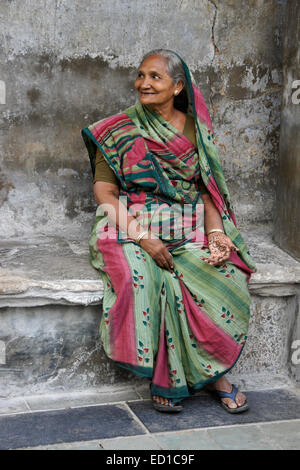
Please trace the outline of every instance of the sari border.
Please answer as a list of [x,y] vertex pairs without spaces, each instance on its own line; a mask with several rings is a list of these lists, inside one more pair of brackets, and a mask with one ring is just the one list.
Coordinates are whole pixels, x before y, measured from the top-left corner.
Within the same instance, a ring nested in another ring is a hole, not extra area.
[[81,130],[82,137],[88,149],[88,153],[90,161],[93,176],[94,178],[95,172],[95,155],[93,155],[89,146],[88,147],[89,142],[88,138],[89,139],[98,147],[106,159],[107,162],[114,172],[118,180],[121,184],[122,188],[126,191],[127,188],[124,184],[124,182],[115,168],[115,166],[110,160],[108,156],[105,151],[101,145],[90,130],[89,128],[85,128]]
[[137,376],[151,379],[152,377],[153,372],[153,368],[149,367],[138,366],[123,362],[113,360],[114,364],[118,365],[118,366],[127,370],[134,373]]
[[[210,377],[192,386],[188,385],[180,387],[174,388],[170,388],[164,387],[151,383],[151,394],[159,396],[170,399],[174,399],[174,403],[178,403],[183,399],[191,397],[207,385],[214,382],[229,372],[235,365],[239,359],[245,346],[243,345],[235,361],[230,367],[216,375],[217,376]],[[134,373],[135,375],[152,380],[153,374],[153,368],[149,367],[145,367],[132,365],[127,363],[123,363],[119,361],[113,361],[116,365],[129,371]]]

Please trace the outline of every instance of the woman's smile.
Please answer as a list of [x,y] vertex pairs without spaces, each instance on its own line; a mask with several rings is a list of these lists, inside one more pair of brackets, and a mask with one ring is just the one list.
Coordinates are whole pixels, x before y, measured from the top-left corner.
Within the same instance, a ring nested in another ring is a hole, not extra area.
[[150,91],[146,91],[138,90],[138,93],[139,99],[142,103],[143,104],[147,104],[149,103],[157,100],[157,97],[158,93],[156,92]]

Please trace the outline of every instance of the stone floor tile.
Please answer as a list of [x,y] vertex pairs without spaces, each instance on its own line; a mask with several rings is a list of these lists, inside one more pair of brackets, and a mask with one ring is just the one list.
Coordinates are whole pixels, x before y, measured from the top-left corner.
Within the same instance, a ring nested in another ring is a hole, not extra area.
[[28,447],[34,447],[73,442],[88,441],[96,439],[100,439],[113,438],[121,436],[129,436],[140,435],[145,433],[144,429],[134,418],[126,406],[119,404],[110,404],[108,405],[87,407],[64,410],[55,410],[44,412],[32,412],[7,416],[0,416],[0,449],[4,450]]
[[159,434],[155,434],[156,439],[165,450],[217,450],[221,448],[219,445],[214,442],[208,434],[206,430],[194,430],[196,431],[180,432]]
[[154,410],[150,400],[136,402],[132,401],[128,405],[150,432],[154,433],[176,431],[223,426],[230,426],[281,420],[296,419],[300,416],[300,398],[287,390],[265,390],[263,391],[247,391],[247,400],[251,409],[243,413],[231,414],[222,408],[220,400],[207,393],[184,400],[183,403],[184,408],[182,412],[166,417],[164,413],[159,413]]
[[211,437],[222,449],[229,450],[279,450],[278,446],[274,445],[272,441],[255,425],[249,425],[245,426],[240,426],[209,429],[207,432]]
[[126,389],[122,390],[103,393],[95,392],[91,393],[61,394],[24,397],[30,409],[34,411],[39,411],[61,409],[94,405],[100,405],[106,403],[112,403],[131,400],[136,400],[140,398],[138,394],[132,389]]
[[39,450],[37,451],[44,450],[103,450],[100,446],[100,441],[98,440],[95,440],[91,441],[86,441],[67,443],[43,446],[33,447],[18,449],[16,450]]
[[299,420],[284,422],[280,422],[264,424],[260,424],[259,427],[262,432],[275,443],[279,445],[281,449],[288,450],[300,450],[300,418]]
[[23,412],[28,412],[29,410],[28,406],[23,398],[3,398],[1,399],[0,400],[0,415],[6,415]]
[[162,449],[152,437],[148,435],[143,435],[139,436],[129,437],[101,440],[100,444],[103,449],[108,450],[160,450]]

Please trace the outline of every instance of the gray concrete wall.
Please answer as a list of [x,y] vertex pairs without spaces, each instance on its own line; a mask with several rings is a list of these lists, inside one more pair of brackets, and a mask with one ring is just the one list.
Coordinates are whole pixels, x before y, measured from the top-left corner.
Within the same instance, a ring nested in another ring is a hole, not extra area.
[[220,150],[220,154],[240,226],[250,226],[254,223],[272,221],[278,152],[282,77],[282,45],[283,23],[286,2],[281,0],[201,0],[87,0],[83,2],[78,0],[3,0],[0,4],[0,79],[6,84],[6,104],[0,104],[0,233],[5,237],[26,237],[34,235],[59,235],[74,239],[87,237],[94,216],[95,206],[92,195],[91,176],[88,159],[80,135],[80,129],[90,123],[121,110],[135,102],[136,98],[132,83],[142,54],[155,47],[167,47],[179,52],[194,72],[210,110]]
[[39,308],[18,308],[1,309],[1,323],[6,335],[1,338],[5,345],[5,363],[0,369],[0,393],[1,397],[52,392],[82,390],[120,383],[128,379],[130,374],[125,370],[118,368],[107,359],[101,346],[98,334],[98,327],[100,320],[100,306],[90,307],[71,306],[65,307],[50,305]]
[[274,231],[274,238],[280,247],[300,260],[300,244],[299,242],[300,224],[300,111],[300,1],[288,0],[284,40],[284,47],[283,74],[284,78],[283,87],[283,97],[281,119],[280,150],[278,185],[277,190]]

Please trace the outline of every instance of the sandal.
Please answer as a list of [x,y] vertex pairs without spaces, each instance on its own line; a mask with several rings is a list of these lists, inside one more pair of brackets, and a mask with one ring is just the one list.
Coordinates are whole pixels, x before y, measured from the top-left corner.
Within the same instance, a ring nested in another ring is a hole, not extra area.
[[[169,399],[167,400],[171,403],[169,404],[163,404],[159,403],[153,399],[153,395],[152,397],[152,401],[154,409],[161,412],[170,413],[177,413],[181,411],[182,411],[183,407],[182,405],[177,404],[172,401],[174,400]],[[151,389],[151,383],[150,385],[150,391]]]
[[249,406],[246,400],[243,405],[239,406],[237,403],[235,399],[238,392],[238,388],[233,384],[232,385],[232,389],[231,393],[221,391],[214,389],[214,393],[216,393],[219,398],[230,398],[236,403],[237,407],[238,408],[231,408],[223,402],[221,400],[221,406],[228,412],[233,414],[236,413],[240,413],[245,411],[249,409]]
[[174,402],[172,400],[168,399],[170,403],[170,405],[168,404],[162,404],[157,402],[152,398],[153,405],[154,409],[161,412],[170,413],[177,413],[181,411],[182,411],[183,407],[182,405],[174,404]]

